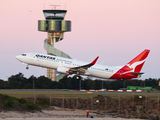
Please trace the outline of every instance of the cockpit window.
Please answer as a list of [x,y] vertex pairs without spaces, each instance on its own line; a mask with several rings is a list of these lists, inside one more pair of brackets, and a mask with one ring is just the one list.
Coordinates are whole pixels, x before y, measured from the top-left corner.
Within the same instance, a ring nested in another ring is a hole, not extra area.
[[22,56],[26,56],[26,54],[22,54]]

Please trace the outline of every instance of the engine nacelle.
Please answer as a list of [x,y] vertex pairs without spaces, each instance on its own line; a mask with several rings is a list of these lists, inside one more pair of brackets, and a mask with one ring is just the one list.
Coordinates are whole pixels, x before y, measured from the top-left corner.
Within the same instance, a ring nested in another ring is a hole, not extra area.
[[57,68],[57,72],[62,73],[69,74],[69,70],[70,72],[69,68],[62,66],[58,66]]
[[85,73],[86,76],[89,76],[90,74],[87,70]]

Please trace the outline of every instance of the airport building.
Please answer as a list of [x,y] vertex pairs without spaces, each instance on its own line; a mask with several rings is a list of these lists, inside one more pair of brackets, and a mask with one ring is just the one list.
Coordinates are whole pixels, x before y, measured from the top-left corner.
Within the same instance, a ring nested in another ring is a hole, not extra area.
[[[71,21],[67,20],[64,20],[64,18],[67,12],[67,10],[59,10],[53,9],[55,10],[43,10],[44,16],[45,16],[45,20],[38,20],[38,30],[43,32],[47,32],[47,37],[44,41],[44,48],[47,52],[47,54],[57,56],[59,56],[67,58],[71,58],[70,56],[63,52],[59,50],[55,47],[55,43],[60,41],[63,40],[64,36],[64,32],[68,32],[71,31]],[[51,69],[47,69],[47,77],[53,81],[57,81],[64,77],[65,74],[58,74],[60,75],[56,76],[56,70]]]

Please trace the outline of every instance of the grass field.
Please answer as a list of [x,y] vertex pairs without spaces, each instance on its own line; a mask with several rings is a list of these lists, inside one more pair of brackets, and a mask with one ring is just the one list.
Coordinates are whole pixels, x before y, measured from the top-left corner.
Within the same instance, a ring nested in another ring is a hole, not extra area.
[[21,97],[25,98],[30,97],[41,96],[48,97],[63,98],[75,98],[79,97],[84,98],[89,98],[94,97],[100,94],[98,93],[77,93],[79,94],[75,93],[64,93],[50,92],[14,92],[2,91],[4,92],[0,91],[0,93],[5,94],[16,97],[21,98]]
[[[43,97],[60,98],[90,98],[95,97],[99,95],[101,95],[103,97],[109,97],[117,99],[120,98],[130,98],[134,96],[135,95],[141,95],[147,97],[145,98],[156,99],[160,99],[160,95],[158,94],[147,94],[143,92],[141,93],[135,93],[137,92],[132,93],[128,93],[120,94],[119,92],[115,93],[111,92],[97,92],[91,93],[93,92],[81,93],[82,92],[76,93],[59,93],[55,91],[51,92],[47,92],[46,90],[46,92],[32,91],[23,91],[19,92],[15,91],[0,91],[1,94],[5,94],[19,98],[32,98],[40,96]],[[156,90],[155,92],[157,92]]]

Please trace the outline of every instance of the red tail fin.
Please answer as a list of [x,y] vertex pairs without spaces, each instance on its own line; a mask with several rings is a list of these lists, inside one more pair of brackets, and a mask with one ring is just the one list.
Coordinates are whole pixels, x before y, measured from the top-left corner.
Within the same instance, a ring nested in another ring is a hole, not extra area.
[[145,50],[142,52],[136,57],[132,60],[126,65],[124,66],[120,69],[112,76],[111,75],[110,79],[130,79],[140,77],[138,76],[144,73],[140,73],[140,72],[147,57],[150,51],[151,50]]
[[151,50],[146,50],[148,49],[145,50],[132,60],[127,64],[127,66],[133,69],[135,70],[133,72],[139,73],[140,72],[147,57],[150,51]]
[[111,77],[110,79],[130,79],[139,77],[139,75],[143,74],[141,73],[140,72],[147,57],[150,51],[151,50],[147,50],[147,49],[145,50],[132,60],[126,65],[124,66],[120,69],[112,76]]

